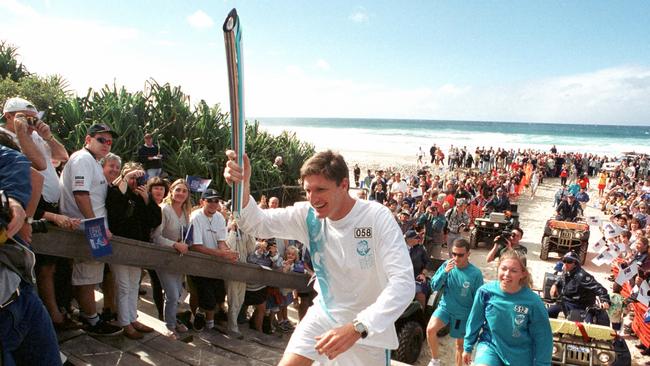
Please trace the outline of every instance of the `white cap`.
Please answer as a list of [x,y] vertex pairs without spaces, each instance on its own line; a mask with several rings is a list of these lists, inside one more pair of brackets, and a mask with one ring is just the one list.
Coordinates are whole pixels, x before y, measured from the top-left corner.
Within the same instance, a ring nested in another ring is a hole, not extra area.
[[25,111],[31,111],[37,113],[39,112],[34,105],[30,102],[24,99],[18,97],[14,97],[7,100],[4,106],[3,113]]

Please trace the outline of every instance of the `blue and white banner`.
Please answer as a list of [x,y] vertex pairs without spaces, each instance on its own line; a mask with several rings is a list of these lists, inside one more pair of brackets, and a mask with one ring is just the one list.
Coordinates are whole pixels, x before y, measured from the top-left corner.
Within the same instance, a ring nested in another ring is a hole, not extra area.
[[83,220],[85,235],[88,241],[93,257],[97,258],[112,254],[112,247],[109,242],[106,230],[104,216],[91,219]]
[[190,246],[193,244],[193,225],[188,226],[190,227],[182,226],[181,229],[181,236],[182,242]]

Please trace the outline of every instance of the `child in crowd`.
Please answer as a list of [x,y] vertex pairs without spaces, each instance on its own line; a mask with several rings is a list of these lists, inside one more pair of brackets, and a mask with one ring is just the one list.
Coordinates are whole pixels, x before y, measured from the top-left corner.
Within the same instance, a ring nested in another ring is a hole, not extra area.
[[620,332],[624,311],[624,299],[621,294],[622,286],[614,282],[612,285],[612,289],[613,293],[609,295],[611,303],[609,308],[607,309],[608,315],[610,319],[612,328],[618,333]]
[[[288,332],[293,331],[294,326],[288,318],[288,305],[293,303],[294,298],[292,289],[281,288],[277,303],[279,310],[277,313],[278,328],[284,332]],[[281,270],[286,273],[293,272],[297,272],[304,273],[304,265],[299,259],[299,251],[297,247],[290,244],[285,250],[284,257],[282,261],[282,265]]]
[[[245,306],[254,305],[255,309],[250,320],[250,327],[259,331],[263,331],[263,324],[266,312],[267,287],[263,284],[252,284],[248,283],[245,296],[244,303]],[[271,268],[273,264],[272,260],[269,256],[269,247],[275,247],[274,241],[269,241],[262,239],[257,242],[255,248],[254,252],[249,255],[247,259],[248,263],[256,264],[264,267]],[[270,333],[270,329],[267,327],[267,333]]]

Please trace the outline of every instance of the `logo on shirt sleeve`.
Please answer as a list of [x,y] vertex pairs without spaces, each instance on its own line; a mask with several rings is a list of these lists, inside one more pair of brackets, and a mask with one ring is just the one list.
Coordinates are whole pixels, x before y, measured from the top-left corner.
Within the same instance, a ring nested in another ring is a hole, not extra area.
[[85,177],[83,176],[75,176],[74,179],[73,186],[76,187],[84,187],[85,185]]

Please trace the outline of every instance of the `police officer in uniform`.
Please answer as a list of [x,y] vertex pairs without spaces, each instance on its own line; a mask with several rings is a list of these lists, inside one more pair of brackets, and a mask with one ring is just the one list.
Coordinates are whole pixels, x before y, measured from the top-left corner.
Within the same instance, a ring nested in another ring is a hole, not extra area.
[[[551,286],[550,293],[553,298],[558,298],[558,302],[548,308],[549,318],[557,318],[560,311],[568,318],[569,314],[572,310],[585,310],[596,305],[596,298],[600,299],[600,307],[604,310],[608,309],[610,304],[610,299],[607,290],[601,284],[596,281],[594,277],[582,268],[577,254],[573,252],[568,252],[562,257],[563,267],[563,271],[556,283]],[[592,323],[609,326],[609,319],[605,311],[591,311],[586,314],[584,321],[588,323]]]

